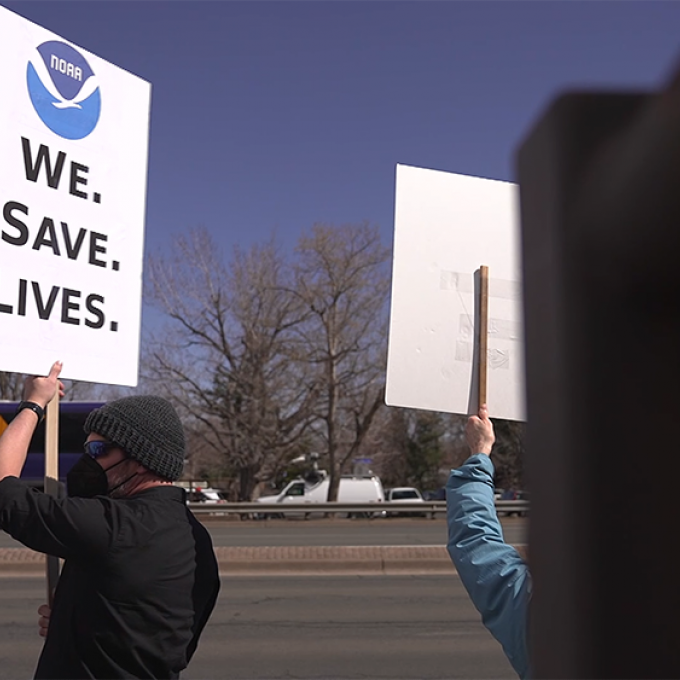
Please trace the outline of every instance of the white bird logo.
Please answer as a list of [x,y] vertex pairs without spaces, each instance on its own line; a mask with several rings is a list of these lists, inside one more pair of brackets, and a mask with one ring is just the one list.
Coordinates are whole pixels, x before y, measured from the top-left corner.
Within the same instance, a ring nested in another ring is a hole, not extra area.
[[70,100],[64,99],[55,87],[46,65],[42,59],[31,59],[31,63],[37,74],[39,79],[52,97],[58,101],[51,103],[58,109],[76,108],[82,109],[81,103],[94,93],[98,86],[97,78],[93,75],[89,76],[86,80],[76,96]]

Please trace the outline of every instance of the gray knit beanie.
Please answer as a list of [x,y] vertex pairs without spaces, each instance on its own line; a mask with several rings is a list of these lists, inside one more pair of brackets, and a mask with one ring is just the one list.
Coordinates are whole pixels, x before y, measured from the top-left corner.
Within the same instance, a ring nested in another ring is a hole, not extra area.
[[85,432],[98,434],[125,450],[129,456],[157,475],[171,481],[178,479],[182,474],[185,455],[185,440],[181,422],[173,406],[165,399],[154,396],[131,396],[112,401],[88,414],[84,427]]

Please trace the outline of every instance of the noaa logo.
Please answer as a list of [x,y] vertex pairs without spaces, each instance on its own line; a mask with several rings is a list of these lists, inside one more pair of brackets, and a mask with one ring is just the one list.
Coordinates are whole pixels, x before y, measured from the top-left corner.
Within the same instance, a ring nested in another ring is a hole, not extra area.
[[71,46],[59,41],[48,41],[37,47],[37,55],[29,61],[27,68],[27,85],[30,98],[36,112],[45,125],[56,134],[64,138],[74,140],[82,139],[91,133],[97,125],[101,108],[101,97],[96,76],[83,56]]

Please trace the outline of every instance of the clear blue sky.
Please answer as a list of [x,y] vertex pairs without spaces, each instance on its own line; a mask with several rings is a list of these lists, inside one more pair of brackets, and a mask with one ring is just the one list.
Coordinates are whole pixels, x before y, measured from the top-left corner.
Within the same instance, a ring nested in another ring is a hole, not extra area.
[[292,244],[303,229],[318,221],[337,224],[367,220],[380,226],[387,242],[392,242],[395,163],[401,163],[512,181],[514,148],[552,97],[565,88],[657,88],[665,82],[680,58],[680,2],[429,2],[355,1],[333,2],[293,2],[35,1],[1,1],[6,7],[153,83],[147,218],[147,248],[155,249],[171,234],[199,224],[212,229],[226,248],[266,238],[274,228],[285,243]]

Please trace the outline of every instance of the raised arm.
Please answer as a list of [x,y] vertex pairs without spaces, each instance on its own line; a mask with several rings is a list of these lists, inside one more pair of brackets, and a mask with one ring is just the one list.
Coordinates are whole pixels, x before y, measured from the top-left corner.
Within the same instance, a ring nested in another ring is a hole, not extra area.
[[447,486],[448,550],[464,585],[487,628],[500,643],[511,664],[521,678],[529,677],[529,665],[526,636],[528,607],[531,591],[531,577],[527,566],[515,549],[504,541],[502,530],[494,505],[493,466],[490,455],[495,439],[492,424],[485,406],[480,409],[479,415],[470,417],[466,429],[466,437],[473,455],[459,468],[451,472]]
[[53,364],[47,377],[30,377],[25,380],[23,395],[23,401],[37,405],[36,411],[26,407],[17,414],[0,437],[0,480],[10,476],[19,477],[23,468],[32,436],[40,419],[39,410],[44,411],[47,404],[53,397],[58,388],[63,395],[63,386],[58,378],[62,368],[62,363],[58,361]]

